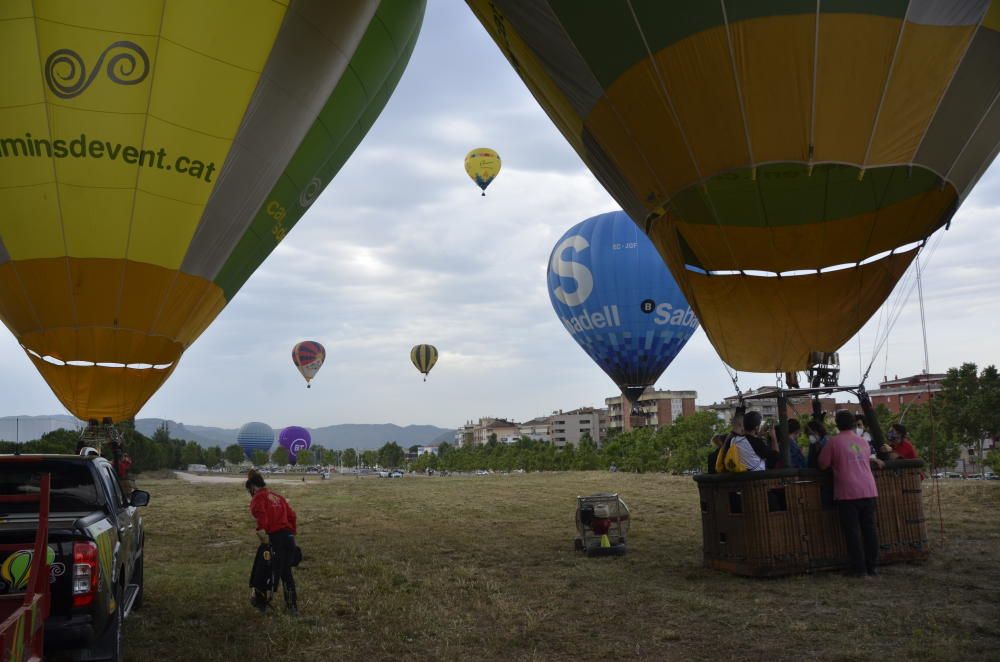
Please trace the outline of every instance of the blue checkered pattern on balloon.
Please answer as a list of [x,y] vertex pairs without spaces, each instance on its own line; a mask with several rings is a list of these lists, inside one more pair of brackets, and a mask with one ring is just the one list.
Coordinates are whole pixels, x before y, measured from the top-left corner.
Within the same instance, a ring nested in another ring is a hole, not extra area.
[[567,331],[621,389],[634,389],[653,385],[698,328],[697,319],[656,249],[645,235],[624,212],[618,211],[595,216],[573,227],[560,238],[550,257],[547,274],[548,289],[554,310]]

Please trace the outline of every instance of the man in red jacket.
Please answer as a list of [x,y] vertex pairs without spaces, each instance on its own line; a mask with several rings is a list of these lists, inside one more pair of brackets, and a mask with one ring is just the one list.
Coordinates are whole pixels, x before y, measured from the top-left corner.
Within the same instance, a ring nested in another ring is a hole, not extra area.
[[298,615],[296,591],[292,570],[292,560],[295,553],[296,515],[294,511],[283,497],[267,489],[263,477],[255,470],[250,470],[245,486],[251,496],[250,511],[256,522],[257,528],[256,533],[262,544],[270,544],[272,556],[273,591],[277,589],[278,580],[282,581],[287,609],[291,615]]

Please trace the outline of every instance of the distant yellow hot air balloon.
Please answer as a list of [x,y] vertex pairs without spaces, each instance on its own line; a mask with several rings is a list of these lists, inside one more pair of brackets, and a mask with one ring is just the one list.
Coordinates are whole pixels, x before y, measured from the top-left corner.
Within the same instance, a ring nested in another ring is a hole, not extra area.
[[412,347],[410,355],[413,365],[424,375],[424,381],[426,381],[426,377],[437,361],[438,355],[438,350],[432,345],[423,344]]
[[485,190],[498,174],[501,168],[501,160],[496,151],[488,148],[477,148],[470,151],[465,158],[465,169],[470,178],[483,190],[482,195],[485,196]]
[[424,0],[360,0],[356,2],[241,0],[202,2],[106,0],[99,2],[2,3],[3,84],[0,88],[0,316],[61,402],[78,418],[123,420],[134,415],[173,371],[183,352],[207,327],[330,182],[372,125],[395,87],[415,45],[424,10]]

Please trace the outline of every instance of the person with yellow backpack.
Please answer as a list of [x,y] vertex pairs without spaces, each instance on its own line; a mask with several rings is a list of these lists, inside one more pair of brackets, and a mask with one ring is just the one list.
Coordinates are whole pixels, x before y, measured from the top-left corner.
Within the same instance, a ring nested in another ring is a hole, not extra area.
[[767,441],[759,435],[762,417],[759,411],[749,411],[744,414],[741,422],[737,416],[733,428],[726,443],[719,452],[716,463],[716,472],[730,472],[762,471],[773,467],[780,457],[776,435],[772,427],[768,429]]

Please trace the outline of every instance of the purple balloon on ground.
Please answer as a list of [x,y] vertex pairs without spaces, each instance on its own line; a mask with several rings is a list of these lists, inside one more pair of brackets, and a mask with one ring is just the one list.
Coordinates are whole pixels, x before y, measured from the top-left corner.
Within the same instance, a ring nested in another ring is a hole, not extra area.
[[311,436],[308,430],[302,427],[296,426],[290,426],[285,428],[280,432],[278,440],[280,446],[285,448],[288,451],[290,464],[295,465],[297,461],[297,454],[301,451],[310,448],[311,444]]

